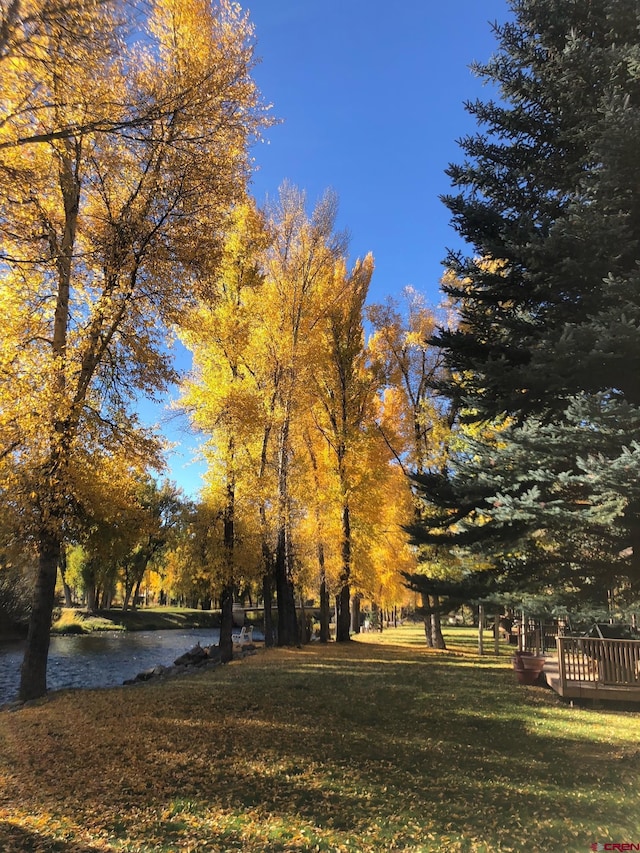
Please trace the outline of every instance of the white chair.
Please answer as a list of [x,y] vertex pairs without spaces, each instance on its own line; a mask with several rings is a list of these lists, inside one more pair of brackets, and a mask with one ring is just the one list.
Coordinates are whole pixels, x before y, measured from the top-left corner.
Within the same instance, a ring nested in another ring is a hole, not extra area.
[[239,634],[233,634],[232,639],[233,645],[241,648],[245,645],[252,644],[253,625],[247,629],[247,628],[243,626]]

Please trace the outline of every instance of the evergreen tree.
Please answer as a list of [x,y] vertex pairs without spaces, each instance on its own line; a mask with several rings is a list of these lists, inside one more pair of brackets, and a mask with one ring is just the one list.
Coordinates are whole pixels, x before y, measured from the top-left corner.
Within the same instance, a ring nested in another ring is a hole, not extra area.
[[475,70],[498,88],[501,99],[467,105],[483,130],[460,141],[466,161],[447,170],[457,192],[444,198],[457,230],[474,249],[474,258],[450,253],[447,262],[453,273],[442,287],[457,303],[461,319],[455,330],[441,330],[434,342],[443,349],[452,380],[440,386],[469,421],[502,423],[499,441],[480,442],[463,452],[446,474],[449,509],[432,484],[427,484],[427,499],[436,509],[436,525],[416,534],[428,538],[443,530],[447,543],[478,540],[500,570],[512,570],[514,553],[528,575],[541,583],[566,578],[583,587],[635,583],[640,577],[640,506],[635,485],[640,466],[640,162],[636,155],[640,141],[640,8],[635,0],[513,0],[514,21],[495,29],[499,45],[495,57]]
[[[516,0],[512,5],[517,20],[496,30],[500,46],[494,58],[476,71],[499,88],[503,100],[468,104],[468,109],[487,130],[462,140],[461,146],[468,160],[447,170],[458,193],[444,198],[458,232],[474,247],[476,258],[451,254],[446,261],[458,279],[449,278],[443,288],[459,302],[461,321],[456,330],[440,334],[448,365],[465,379],[446,389],[479,416],[564,410],[566,399],[577,391],[616,388],[639,399],[637,331],[638,309],[638,260],[640,256],[640,164],[636,155],[640,133],[640,11],[635,0]],[[580,356],[579,365],[569,359]]]

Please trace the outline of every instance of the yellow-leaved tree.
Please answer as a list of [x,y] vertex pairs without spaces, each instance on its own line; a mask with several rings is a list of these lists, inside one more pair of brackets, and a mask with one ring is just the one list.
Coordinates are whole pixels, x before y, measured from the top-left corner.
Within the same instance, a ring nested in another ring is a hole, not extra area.
[[[373,269],[370,255],[347,271],[345,238],[334,230],[338,203],[328,192],[308,215],[305,194],[285,183],[276,202],[260,215],[248,201],[235,207],[219,264],[201,285],[198,305],[183,319],[181,338],[194,354],[194,373],[185,385],[182,403],[190,412],[193,424],[207,436],[204,453],[209,465],[203,497],[225,522],[219,526],[220,553],[226,555],[225,569],[216,573],[222,589],[223,623],[221,646],[231,634],[231,600],[240,580],[247,580],[247,566],[259,565],[262,574],[266,641],[271,641],[270,607],[272,583],[277,597],[279,645],[296,644],[300,638],[296,602],[304,603],[305,591],[320,588],[322,640],[328,639],[329,592],[337,596],[337,640],[349,638],[351,586],[383,603],[398,585],[398,569],[413,566],[400,519],[410,493],[377,423],[381,370],[371,359],[364,342],[364,306]],[[258,559],[251,559],[246,548],[240,561],[237,550],[252,539]]]
[[[258,530],[257,514],[261,506],[260,489],[264,476],[262,457],[265,431],[265,406],[257,380],[253,342],[256,321],[255,304],[261,301],[263,278],[259,266],[259,259],[269,240],[263,219],[250,201],[246,200],[235,207],[231,214],[220,262],[205,280],[200,301],[183,319],[180,336],[193,353],[193,374],[183,385],[182,405],[188,410],[193,424],[208,437],[204,450],[208,465],[203,499],[211,508],[216,507],[221,520],[216,579],[220,587],[221,621],[220,649],[223,662],[232,659],[232,605],[239,582],[252,562],[247,555],[247,538]],[[238,559],[242,543],[242,559]]]
[[310,214],[306,213],[306,195],[286,183],[281,189],[278,200],[267,209],[267,222],[272,238],[264,257],[264,284],[259,309],[260,326],[256,330],[255,345],[260,378],[269,417],[269,437],[265,446],[266,458],[275,478],[275,492],[272,496],[274,541],[273,572],[278,611],[278,644],[283,645],[297,644],[299,637],[294,591],[296,560],[294,525],[301,517],[292,486],[303,466],[299,449],[304,447],[304,415],[312,405],[315,367],[321,357],[321,322],[327,307],[327,283],[332,281],[334,265],[345,249],[344,236],[335,232],[337,198],[327,191]]
[[[374,305],[369,308],[369,317],[375,330],[370,345],[385,375],[386,387],[381,399],[381,408],[378,422],[380,431],[402,470],[408,475],[443,469],[447,461],[455,413],[437,393],[435,389],[444,372],[441,351],[428,343],[441,320],[435,310],[426,305],[423,298],[415,289],[409,287],[404,290],[402,306],[390,298],[385,305]],[[426,642],[432,647],[444,648],[438,603],[435,596],[424,596]],[[439,555],[432,549],[423,558],[422,570],[439,573],[443,559],[445,571],[450,558],[446,555]],[[417,500],[413,512],[414,518],[421,510]]]
[[366,426],[373,424],[372,407],[377,390],[376,376],[367,363],[364,343],[363,310],[373,270],[373,257],[369,255],[348,273],[342,260],[335,264],[331,290],[327,292],[327,307],[323,322],[323,350],[325,357],[315,375],[316,397],[316,424],[332,452],[333,464],[339,486],[340,542],[341,568],[336,603],[336,641],[349,640],[351,624],[350,609],[351,595],[350,588],[353,555],[352,530],[352,495],[360,445],[367,440]]
[[416,551],[410,544],[405,528],[413,513],[413,499],[408,480],[371,419],[366,427],[366,439],[359,443],[357,461],[353,473],[351,506],[353,549],[352,586],[356,592],[352,599],[352,631],[359,631],[359,602],[361,595],[371,600],[372,608],[378,611],[378,627],[382,627],[384,610],[391,613],[398,605],[402,606],[409,597],[405,588],[403,572],[413,573],[416,569]]
[[130,408],[139,395],[160,392],[174,376],[164,345],[165,331],[193,299],[202,257],[211,265],[219,255],[227,211],[243,194],[249,167],[247,147],[265,118],[252,77],[252,31],[236,4],[223,0],[212,6],[202,0],[153,0],[143,7],[107,1],[82,0],[61,6],[50,2],[14,4],[0,44],[0,241],[0,304],[8,306],[8,328],[0,359],[0,486],[2,499],[21,503],[26,535],[36,542],[39,563],[19,696],[27,700],[45,693],[49,633],[57,568],[66,527],[77,510],[84,465],[92,453],[125,448],[132,459],[159,465],[159,444],[142,430]]

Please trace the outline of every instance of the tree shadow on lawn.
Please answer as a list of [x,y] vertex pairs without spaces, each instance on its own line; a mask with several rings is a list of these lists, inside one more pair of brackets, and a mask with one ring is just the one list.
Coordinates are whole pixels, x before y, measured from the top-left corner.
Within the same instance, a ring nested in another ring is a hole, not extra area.
[[29,830],[8,821],[0,820],[0,850],[4,853],[98,853],[99,848],[87,844],[83,842],[77,842],[55,839],[47,836],[45,832],[38,832]]
[[[454,831],[498,845],[510,843],[514,827],[541,850],[550,836],[565,845],[579,833],[584,846],[592,842],[597,824],[633,834],[635,812],[628,801],[635,789],[620,774],[621,765],[611,759],[609,744],[531,731],[529,723],[537,711],[531,697],[560,714],[563,710],[546,691],[519,687],[505,667],[494,667],[491,674],[501,681],[498,690],[486,689],[494,703],[460,688],[461,669],[451,672],[426,669],[419,676],[413,662],[387,661],[384,677],[372,678],[380,666],[359,659],[356,673],[343,660],[279,669],[278,685],[289,698],[288,706],[274,709],[273,696],[259,683],[235,685],[233,744],[227,744],[220,787],[213,785],[217,797],[208,803],[224,809],[259,809],[283,821],[301,820],[310,826],[331,827],[342,832],[370,832],[372,826],[385,826],[399,833],[406,822],[443,835]],[[345,681],[347,696],[322,691],[328,668]],[[625,770],[637,775],[637,768],[627,761]],[[472,661],[461,665],[477,675]],[[186,736],[175,731],[179,743]],[[393,706],[402,703],[402,714]]]
[[[346,728],[341,734],[341,742],[350,744],[343,753],[334,733],[322,738],[306,725],[268,723],[273,743],[288,743],[284,760],[277,749],[259,751],[264,732],[259,720],[248,720],[239,725],[237,748],[227,755],[217,773],[212,763],[206,780],[190,788],[188,813],[203,813],[203,838],[221,845],[219,849],[291,849],[274,841],[267,844],[269,827],[282,826],[284,832],[305,829],[309,832],[309,851],[327,834],[333,844],[352,843],[357,850],[374,849],[411,849],[421,837],[476,839],[488,845],[487,849],[552,849],[552,841],[565,850],[587,849],[596,837],[596,827],[605,827],[613,838],[635,838],[637,813],[629,799],[629,785],[621,785],[615,774],[597,770],[608,760],[606,745],[600,745],[583,769],[573,760],[559,773],[555,763],[567,761],[576,743],[553,741],[554,756],[547,756],[548,739],[528,735],[526,747],[513,751],[507,744],[523,736],[522,728],[511,720],[487,737],[488,727],[480,726],[476,717],[465,714],[457,720],[458,737],[430,738],[421,745],[391,733],[372,744],[360,730]],[[180,808],[174,808],[170,819],[159,820],[154,830],[157,838],[174,839],[176,817],[180,817]],[[230,826],[213,830],[207,814],[228,814]],[[231,817],[242,823],[241,831],[234,832]],[[184,794],[185,787],[177,784],[173,795]],[[394,839],[395,848],[385,846],[385,839]]]
[[[291,804],[292,811],[322,825],[336,813],[350,803],[356,813],[370,820],[390,820],[405,807],[417,818],[429,815],[429,822],[437,821],[444,832],[454,817],[480,835],[493,816],[539,815],[589,823],[593,818],[595,805],[608,799],[607,820],[620,827],[629,822],[629,803],[625,804],[625,795],[634,790],[621,774],[630,772],[637,777],[637,767],[631,764],[633,757],[612,762],[608,744],[591,744],[581,750],[576,740],[530,734],[517,720],[489,721],[469,713],[458,713],[449,729],[416,734],[416,728],[382,734],[376,728],[374,741],[359,723],[351,728],[342,716],[340,738],[313,735],[309,727],[301,729],[299,739],[292,738],[290,727],[283,733],[272,732],[275,741],[289,738],[288,757],[294,769],[311,763],[311,775],[325,792],[321,800],[314,797],[304,773],[291,774],[286,766],[276,777],[266,774],[277,794],[274,800]],[[241,761],[233,766],[229,791],[240,797],[254,786],[249,804],[260,802],[255,793],[264,789],[255,771],[245,775]],[[249,723],[242,726],[243,735],[250,741]]]
[[[565,710],[543,689],[519,687],[506,666],[477,667],[474,659],[446,658],[367,646],[365,654],[330,647],[325,651],[278,652],[271,658],[195,675],[176,685],[150,685],[137,691],[117,690],[92,696],[62,697],[56,717],[54,698],[44,742],[49,764],[64,763],[68,790],[57,776],[37,778],[37,798],[82,822],[74,792],[83,777],[86,818],[100,829],[107,817],[99,810],[108,789],[109,809],[118,812],[130,838],[144,840],[151,827],[155,838],[178,849],[182,823],[215,849],[287,850],[286,834],[302,828],[309,832],[309,850],[325,842],[332,848],[348,842],[354,850],[416,849],[421,837],[481,839],[488,849],[588,849],[600,827],[609,828],[614,839],[640,837],[637,755],[618,748],[618,758],[611,756],[609,743],[558,729],[556,717]],[[91,736],[69,738],[64,712],[68,702]],[[110,763],[104,791],[84,773],[85,766],[99,766],[108,754]],[[537,712],[553,716],[550,730],[534,729]],[[108,714],[116,711],[127,726],[109,725]]]
[[[390,777],[397,779],[397,795],[408,789],[426,811],[439,806],[442,791],[447,805],[444,815],[463,814],[480,830],[486,818],[497,810],[519,816],[541,811],[540,818],[553,812],[556,818],[588,823],[598,817],[597,803],[606,803],[607,822],[620,828],[632,826],[640,836],[639,809],[630,808],[629,795],[636,797],[628,776],[638,778],[637,752],[633,744],[613,759],[610,745],[571,731],[571,720],[565,722],[565,713],[572,714],[549,689],[519,686],[510,667],[493,659],[493,663],[473,657],[448,658],[446,654],[420,656],[419,662],[385,655],[384,678],[373,679],[369,696],[353,687],[353,701],[333,708],[352,753],[374,787],[384,786]],[[537,718],[542,710],[564,725],[564,735],[558,725],[548,732],[534,730]],[[369,671],[370,662],[360,659],[356,665]],[[398,716],[392,705],[402,702],[402,713]],[[327,665],[341,667],[345,662],[333,661]],[[579,720],[588,727],[590,716]],[[424,789],[425,780],[429,780],[429,790]],[[311,709],[303,715],[314,717]]]

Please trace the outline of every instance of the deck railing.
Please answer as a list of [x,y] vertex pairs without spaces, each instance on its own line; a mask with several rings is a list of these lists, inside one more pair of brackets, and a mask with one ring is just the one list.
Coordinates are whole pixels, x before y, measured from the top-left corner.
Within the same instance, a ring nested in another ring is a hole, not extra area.
[[558,635],[558,628],[557,624],[539,624],[534,627],[528,627],[524,634],[520,645],[523,650],[535,652],[535,654],[544,654],[550,651],[554,651],[556,647],[556,638]]
[[557,638],[559,675],[562,682],[575,681],[606,685],[640,685],[640,640],[622,640],[563,636]]

